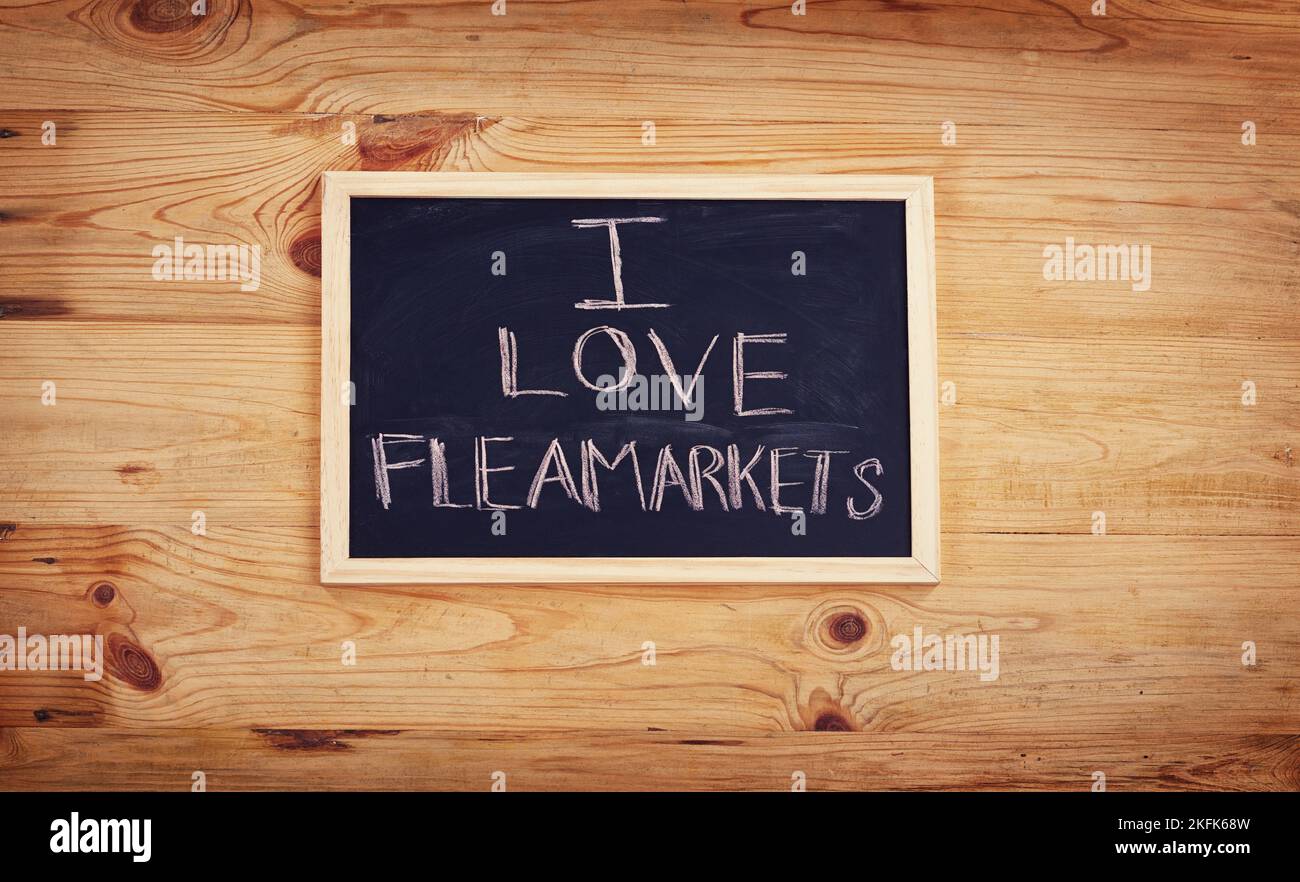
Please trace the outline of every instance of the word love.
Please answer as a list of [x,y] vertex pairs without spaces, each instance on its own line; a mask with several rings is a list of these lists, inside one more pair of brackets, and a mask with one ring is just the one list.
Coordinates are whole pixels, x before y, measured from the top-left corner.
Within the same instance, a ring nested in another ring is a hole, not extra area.
[[[746,460],[737,444],[728,444],[725,451],[709,445],[693,445],[679,456],[668,443],[659,448],[647,490],[636,440],[625,442],[611,460],[590,438],[578,443],[578,481],[559,438],[552,439],[541,456],[522,504],[501,503],[490,498],[490,475],[515,470],[515,466],[489,466],[489,446],[514,442],[514,437],[477,437],[473,439],[473,503],[453,501],[446,443],[439,438],[419,435],[382,433],[371,437],[376,496],[385,510],[392,504],[391,471],[427,468],[431,502],[434,508],[492,510],[537,509],[546,486],[553,483],[568,501],[600,513],[600,469],[611,473],[627,462],[626,479],[632,480],[642,511],[661,511],[668,491],[678,491],[688,508],[699,512],[712,505],[725,512],[740,511],[749,503],[756,509],[781,515],[804,511],[804,507],[792,505],[788,490],[809,482],[782,480],[782,461],[800,455],[814,461],[808,509],[819,516],[828,512],[832,458],[848,451],[789,447],[766,448],[762,443]],[[845,498],[845,511],[852,521],[873,518],[883,506],[883,496],[866,478],[867,471],[883,475],[883,466],[874,457],[853,465],[852,473],[873,497],[859,508],[852,495]],[[400,460],[390,456],[390,448],[418,444],[427,455]],[[764,490],[755,479],[765,459],[767,484]]]
[[[603,394],[619,392],[632,383],[637,374],[637,350],[628,334],[614,326],[602,325],[587,330],[577,338],[572,353],[573,371],[578,382],[588,390]],[[622,258],[618,228],[620,224],[664,222],[662,217],[574,219],[571,223],[579,229],[603,227],[608,231],[614,294],[613,299],[587,299],[574,304],[576,309],[589,310],[664,309],[671,305],[666,303],[631,303],[626,300],[622,276]],[[745,379],[787,379],[787,374],[779,371],[746,372],[744,366],[745,344],[781,344],[786,342],[786,333],[745,334],[735,333],[732,351],[733,405],[735,414],[742,417],[792,414],[791,409],[776,407],[745,409],[743,400]],[[530,395],[567,397],[567,392],[545,389],[520,389],[518,382],[518,343],[515,334],[506,327],[498,327],[502,392],[508,398]],[[588,341],[601,334],[611,340],[623,363],[617,372],[621,379],[612,385],[592,381],[584,374],[583,363],[584,351]],[[691,408],[696,382],[720,336],[715,334],[701,356],[689,383],[677,374],[674,362],[662,340],[652,328],[647,335],[663,369],[684,405]]]
[[[602,400],[607,400],[609,395],[626,389],[638,378],[636,349],[630,337],[618,328],[600,326],[584,332],[577,340],[573,351],[572,362],[575,377],[582,386],[603,396]],[[790,409],[781,407],[745,408],[745,380],[762,379],[787,379],[787,374],[780,371],[746,371],[744,359],[746,344],[780,344],[786,341],[785,333],[753,335],[736,333],[733,340],[732,369],[734,414],[743,417],[793,414]],[[684,377],[677,374],[673,360],[658,335],[651,328],[647,335],[657,354],[667,379],[685,408],[694,409],[693,396],[706,363],[718,339],[715,334],[699,361],[694,374]],[[568,393],[556,390],[520,389],[518,383],[518,347],[515,335],[504,326],[498,329],[501,361],[501,379],[503,395],[508,398],[530,395],[567,397]],[[588,341],[597,334],[605,334],[613,342],[622,360],[617,382],[606,372],[593,382],[584,374],[583,363],[584,350]]]

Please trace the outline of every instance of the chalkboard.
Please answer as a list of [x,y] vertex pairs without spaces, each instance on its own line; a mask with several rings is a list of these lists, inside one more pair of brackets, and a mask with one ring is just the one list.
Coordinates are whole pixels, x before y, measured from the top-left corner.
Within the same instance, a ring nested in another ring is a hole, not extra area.
[[925,217],[928,183],[906,179],[901,198],[881,198],[879,178],[688,178],[678,194],[654,178],[334,173],[327,176],[322,404],[322,578],[335,581],[756,580],[937,581],[937,465],[933,435],[933,291]]

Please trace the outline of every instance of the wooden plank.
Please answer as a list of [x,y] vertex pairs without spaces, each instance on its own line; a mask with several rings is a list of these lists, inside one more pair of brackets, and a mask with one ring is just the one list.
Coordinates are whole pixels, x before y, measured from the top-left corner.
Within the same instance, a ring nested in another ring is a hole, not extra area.
[[[940,340],[941,379],[955,383],[956,406],[940,409],[945,530],[1087,533],[1095,512],[1103,512],[1110,533],[1188,533],[1296,535],[1300,488],[1292,442],[1300,425],[1299,347],[1292,343],[1271,344],[1207,339],[1075,340],[1029,339],[972,334]],[[1243,406],[1243,382],[1267,391],[1272,401]]]
[[[0,58],[14,108],[407,112],[436,108],[469,114],[664,117],[683,113],[714,118],[913,121],[919,117],[1022,124],[1054,118],[1083,97],[1088,118],[1117,129],[1157,119],[1162,127],[1191,127],[1208,122],[1237,131],[1245,108],[1257,107],[1261,93],[1270,97],[1264,124],[1295,132],[1300,99],[1293,73],[1298,27],[1287,3],[1256,4],[1246,12],[1229,3],[1114,3],[1104,18],[1070,7],[1021,0],[998,8],[939,3],[920,8],[857,0],[814,3],[799,17],[784,3],[761,7],[720,0],[684,4],[643,1],[621,3],[616,13],[599,2],[515,2],[505,16],[492,16],[488,3],[404,3],[351,7],[322,2],[251,3],[246,0],[209,0],[207,16],[194,17],[178,4],[141,0],[128,6],[84,6],[79,0],[7,8],[0,15]],[[1188,88],[1188,60],[1195,60],[1195,88]]]
[[157,733],[126,730],[0,729],[0,786],[21,790],[190,790],[195,771],[202,771],[208,791],[383,789],[488,791],[497,772],[504,772],[507,790],[789,790],[800,772],[807,791],[914,790],[1091,790],[1094,772],[1104,772],[1108,791],[1293,790],[1300,788],[1300,735],[1254,735],[1183,738],[1072,735],[1026,739],[1012,736],[815,733],[743,738],[649,732],[617,734],[577,732],[546,734],[487,733],[480,735],[408,731],[291,729],[233,730],[173,729]]
[[[1125,534],[1296,535],[1300,512],[1300,477],[1293,452],[1300,415],[1300,343],[1151,337],[1085,340],[974,334],[940,335],[939,381],[955,383],[956,406],[940,408],[942,521],[945,532],[1089,533],[1095,511],[1106,512],[1108,532]],[[237,325],[97,323],[51,319],[0,326],[0,406],[8,417],[0,426],[0,522],[188,526],[194,511],[203,511],[213,525],[305,525],[318,523],[318,331],[313,328]],[[1259,402],[1242,406],[1242,382],[1255,382]],[[57,405],[42,405],[43,382],[56,382]]]
[[[0,672],[0,726],[168,729],[172,727],[430,729],[468,733],[549,730],[662,730],[727,737],[822,729],[937,735],[995,733],[1031,738],[1082,733],[1157,737],[1294,733],[1300,725],[1300,697],[1292,677],[1300,658],[1300,636],[1284,611],[1300,604],[1300,538],[1065,537],[989,535],[946,537],[945,581],[936,588],[760,585],[323,587],[317,584],[314,528],[214,526],[200,538],[185,529],[17,527],[0,544],[0,633],[102,633],[109,649],[108,675],[90,683],[78,672]],[[892,639],[921,627],[924,634],[999,635],[998,679],[982,682],[976,671],[894,670]],[[1243,642],[1254,641],[1258,664],[1242,665]],[[357,665],[342,664],[342,642],[355,643]],[[654,642],[655,665],[644,664],[646,641]]]
[[[86,324],[47,320],[0,327],[0,385],[6,419],[0,425],[0,493],[5,511],[0,521],[62,519],[67,523],[106,523],[122,518],[138,523],[189,523],[196,509],[228,523],[239,519],[268,524],[288,517],[292,523],[311,523],[317,503],[318,395],[318,331],[258,326]],[[55,382],[55,405],[40,403],[45,381]]]
[[[1300,182],[1292,172],[1300,136],[1261,129],[1257,146],[1244,147],[1237,133],[1200,124],[1189,132],[1100,127],[1087,120],[1066,127],[959,124],[957,145],[943,147],[938,123],[929,119],[896,124],[659,120],[655,147],[641,146],[641,119],[568,120],[462,115],[353,116],[277,114],[56,113],[58,145],[40,145],[41,112],[3,111],[0,126],[13,136],[0,140],[0,263],[0,318],[7,323],[60,317],[105,320],[319,324],[320,174],[327,169],[408,170],[743,172],[934,174],[936,179],[938,294],[941,331],[1073,336],[1148,334],[1296,339],[1300,332],[1292,318],[1300,306]],[[199,244],[247,243],[262,247],[261,285],[249,292],[228,281],[154,281],[152,248],[180,237]],[[1069,236],[1082,244],[1150,244],[1153,268],[1151,290],[1136,293],[1131,282],[1045,281],[1043,249]],[[342,144],[343,123],[356,126],[356,144]]]

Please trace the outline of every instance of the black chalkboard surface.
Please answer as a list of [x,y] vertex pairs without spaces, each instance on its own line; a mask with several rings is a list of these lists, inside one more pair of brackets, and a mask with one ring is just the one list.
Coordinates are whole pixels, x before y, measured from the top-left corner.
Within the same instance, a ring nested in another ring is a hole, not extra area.
[[914,550],[907,229],[903,200],[835,198],[562,198],[351,196],[349,210],[348,372],[353,398],[347,414],[347,557],[351,559],[437,559],[630,558],[911,558]]

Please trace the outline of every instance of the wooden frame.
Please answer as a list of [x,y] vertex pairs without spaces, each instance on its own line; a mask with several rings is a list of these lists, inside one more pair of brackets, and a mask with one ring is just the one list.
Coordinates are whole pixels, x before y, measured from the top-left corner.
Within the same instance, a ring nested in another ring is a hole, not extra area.
[[[939,578],[939,527],[936,322],[933,195],[932,178],[915,176],[789,175],[688,175],[501,173],[325,172],[322,222],[321,499],[321,582],[328,584],[438,583],[655,582],[741,583],[750,582],[938,584]],[[349,406],[343,393],[350,376],[350,200],[352,196],[407,197],[739,199],[831,199],[904,201],[905,209],[908,315],[912,544],[911,557],[597,558],[349,558]]]

